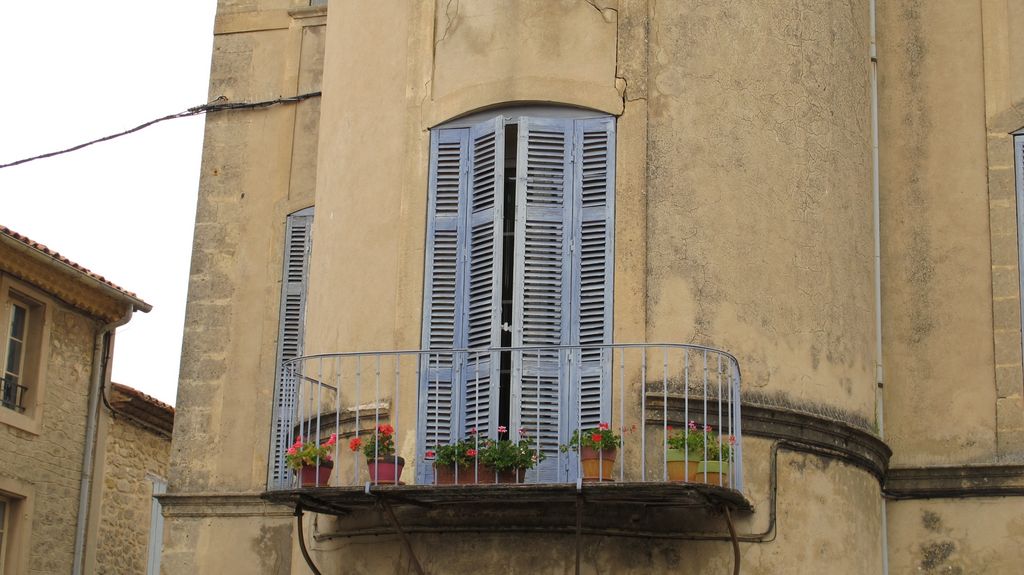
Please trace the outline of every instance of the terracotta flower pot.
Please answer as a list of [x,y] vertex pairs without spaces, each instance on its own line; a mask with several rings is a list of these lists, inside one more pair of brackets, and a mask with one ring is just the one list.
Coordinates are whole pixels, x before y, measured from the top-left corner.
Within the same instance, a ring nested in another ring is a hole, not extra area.
[[[475,484],[477,474],[474,466],[458,466],[456,474],[456,465],[441,466],[435,465],[435,483],[438,485],[460,485]],[[480,466],[479,471],[479,475],[484,475],[484,467]]]
[[667,471],[669,481],[673,481],[682,482],[691,481],[691,477],[696,473],[699,463],[692,454],[688,459],[685,450],[673,449],[667,449],[666,457]]
[[583,475],[583,481],[613,481],[613,471],[617,449],[612,449],[598,450],[587,447],[580,447],[579,454]]
[[330,461],[321,461],[319,466],[302,466],[299,470],[300,483],[301,487],[327,487],[334,464]]
[[400,483],[400,478],[406,461],[401,457],[388,456],[376,459],[367,459],[367,464],[369,473],[370,481],[375,484],[379,483],[384,484],[395,484]]
[[478,483],[483,484],[524,483],[525,477],[525,469],[514,469],[501,471],[497,471],[489,466],[482,466],[480,471]]
[[727,460],[720,462],[716,460],[714,461],[701,461],[692,475],[690,481],[697,483],[703,483],[727,487],[729,486],[730,464]]

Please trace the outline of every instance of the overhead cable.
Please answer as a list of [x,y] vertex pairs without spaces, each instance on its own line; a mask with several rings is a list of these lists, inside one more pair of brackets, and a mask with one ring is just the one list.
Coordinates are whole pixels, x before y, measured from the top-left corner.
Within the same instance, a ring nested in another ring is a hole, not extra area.
[[128,130],[93,140],[65,149],[35,156],[0,165],[0,169],[14,166],[41,159],[60,155],[79,150],[97,143],[107,141],[139,131],[155,124],[168,120],[224,111],[263,108],[270,107],[275,105],[295,103],[321,95],[321,91],[316,91],[289,97],[285,97],[257,102],[227,102],[226,96],[220,96],[211,102],[146,122]]

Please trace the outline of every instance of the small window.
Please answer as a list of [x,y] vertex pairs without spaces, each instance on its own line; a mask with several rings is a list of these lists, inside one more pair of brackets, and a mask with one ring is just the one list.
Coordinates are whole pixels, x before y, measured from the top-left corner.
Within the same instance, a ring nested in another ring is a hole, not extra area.
[[0,424],[7,424],[35,434],[39,433],[45,382],[49,316],[52,309],[48,295],[9,277],[0,275]]
[[0,404],[4,408],[23,413],[29,405],[32,387],[38,375],[38,365],[40,357],[41,329],[43,318],[43,305],[12,290],[7,293],[7,299],[3,316],[4,337],[0,355],[2,370],[0,374]]
[[9,312],[9,324],[7,332],[6,351],[6,359],[2,379],[3,386],[0,395],[0,401],[4,407],[24,412],[24,392],[27,388],[23,384],[24,369],[29,311],[28,307],[24,306],[17,302],[11,302]]

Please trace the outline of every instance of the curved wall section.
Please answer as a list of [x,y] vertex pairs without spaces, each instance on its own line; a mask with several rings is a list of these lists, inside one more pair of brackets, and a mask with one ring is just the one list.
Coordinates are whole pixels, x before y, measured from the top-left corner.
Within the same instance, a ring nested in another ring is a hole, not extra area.
[[866,0],[843,2],[769,2],[655,3],[650,22],[647,283],[647,340],[711,342],[735,353],[744,368],[744,386],[798,403],[837,407],[868,423],[874,420],[872,238],[871,205],[869,12]]

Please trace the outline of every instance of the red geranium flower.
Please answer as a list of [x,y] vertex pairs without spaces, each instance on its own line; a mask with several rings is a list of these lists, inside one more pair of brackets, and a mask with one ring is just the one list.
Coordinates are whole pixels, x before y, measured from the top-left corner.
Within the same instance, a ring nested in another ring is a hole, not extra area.
[[598,428],[601,430],[608,430],[609,428],[609,424],[607,423],[599,423]]
[[475,457],[477,454],[477,450],[473,449],[469,449],[466,453],[467,456],[470,457]]
[[602,440],[602,435],[600,434],[592,434],[591,436],[591,440],[596,443],[600,443]]
[[351,451],[358,451],[362,445],[362,441],[360,437],[355,437],[350,440],[349,447]]
[[425,456],[428,458],[434,458],[436,454],[435,453],[433,450],[428,450],[425,452]]

